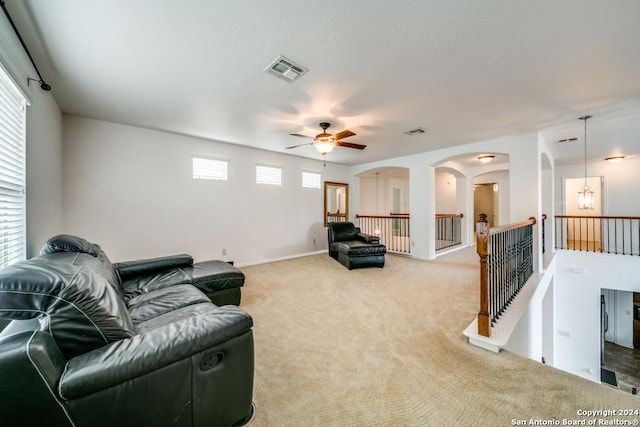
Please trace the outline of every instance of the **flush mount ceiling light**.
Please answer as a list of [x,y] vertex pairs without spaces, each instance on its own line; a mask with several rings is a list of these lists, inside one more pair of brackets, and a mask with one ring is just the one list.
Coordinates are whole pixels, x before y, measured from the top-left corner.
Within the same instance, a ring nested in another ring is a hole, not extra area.
[[605,158],[605,162],[606,161],[610,163],[620,163],[626,157],[623,155],[619,155],[617,156],[613,156]]
[[590,188],[587,183],[587,120],[592,117],[590,115],[586,115],[579,118],[579,119],[584,121],[584,185],[582,191],[578,193],[578,209],[594,209],[594,192]]
[[482,163],[487,163],[492,161],[495,157],[494,155],[482,155],[478,157],[478,160]]

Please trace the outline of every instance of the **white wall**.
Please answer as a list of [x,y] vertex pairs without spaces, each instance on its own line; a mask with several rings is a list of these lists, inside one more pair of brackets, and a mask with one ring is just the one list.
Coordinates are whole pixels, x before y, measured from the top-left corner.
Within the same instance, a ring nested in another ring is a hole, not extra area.
[[383,171],[378,177],[365,176],[355,179],[359,181],[360,195],[357,205],[358,209],[356,213],[362,215],[373,215],[388,216],[393,210],[393,189],[396,188],[400,190],[400,199],[401,205],[399,211],[393,213],[405,213],[409,212],[409,178],[405,179],[385,176]]
[[33,93],[33,103],[27,110],[27,124],[26,128],[27,142],[26,152],[27,164],[27,188],[26,192],[27,208],[26,216],[27,220],[27,257],[37,256],[43,244],[51,237],[62,232],[63,228],[63,153],[62,130],[62,114],[51,92],[44,92],[39,89]]
[[558,368],[596,382],[600,382],[600,301],[601,289],[611,289],[640,292],[640,260],[636,257],[572,251],[557,251],[556,256],[556,272],[554,290],[555,311],[554,316],[555,327],[554,334],[554,366]]
[[443,214],[459,214],[457,203],[458,202],[457,195],[457,180],[455,175],[449,171],[441,168],[436,168],[435,173],[435,177],[436,209],[436,213]]
[[[39,84],[27,85],[28,79],[37,75],[4,14],[0,14],[0,63],[12,76],[30,101],[30,105],[27,109],[26,128],[26,191],[27,257],[38,255],[40,249],[48,238],[62,231],[62,114],[53,96],[56,91],[46,92],[42,91]],[[21,7],[20,3],[13,6]]]
[[[603,215],[623,216],[630,215],[637,215],[640,211],[640,199],[637,187],[640,180],[640,157],[628,158],[617,164],[606,163],[604,160],[588,164],[588,176],[603,176]],[[555,171],[555,214],[563,214],[563,183],[565,178],[584,178],[584,164],[565,166],[556,166]]]
[[[64,227],[67,232],[80,235],[101,245],[114,261],[166,255],[184,252],[192,254],[196,260],[215,259],[233,260],[241,264],[281,258],[327,248],[326,231],[323,225],[323,190],[301,188],[301,174],[302,170],[322,173],[323,180],[349,183],[348,167],[318,161],[202,139],[64,115]],[[229,181],[192,180],[192,154],[229,160]],[[279,187],[255,184],[255,164],[283,167],[283,185]],[[221,255],[225,248],[228,255]]]

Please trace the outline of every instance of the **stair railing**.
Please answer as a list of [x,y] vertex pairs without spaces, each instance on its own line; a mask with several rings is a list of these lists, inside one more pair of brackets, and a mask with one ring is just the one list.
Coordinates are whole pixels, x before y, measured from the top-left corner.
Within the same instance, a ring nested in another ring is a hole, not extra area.
[[491,328],[503,313],[533,273],[533,227],[536,223],[536,219],[532,217],[528,220],[504,226],[489,228],[486,219],[486,215],[480,214],[481,220],[476,224],[477,250],[480,260],[480,308],[478,314],[478,334],[487,337],[491,336]]

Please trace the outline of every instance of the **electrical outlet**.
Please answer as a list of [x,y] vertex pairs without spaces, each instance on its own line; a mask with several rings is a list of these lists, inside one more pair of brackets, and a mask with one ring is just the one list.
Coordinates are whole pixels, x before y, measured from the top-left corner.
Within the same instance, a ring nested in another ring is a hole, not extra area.
[[227,255],[227,250],[228,249],[224,248],[222,250],[222,255],[225,256]]

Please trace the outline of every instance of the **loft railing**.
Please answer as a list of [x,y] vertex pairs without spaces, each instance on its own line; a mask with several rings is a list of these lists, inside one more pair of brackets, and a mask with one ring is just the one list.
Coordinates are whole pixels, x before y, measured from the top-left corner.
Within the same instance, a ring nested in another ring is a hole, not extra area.
[[640,217],[626,216],[572,216],[556,215],[555,220],[555,249],[563,249],[615,254],[625,255],[640,256]]
[[436,214],[436,251],[440,250],[461,244],[461,234],[463,214]]
[[400,253],[410,253],[409,214],[396,214],[392,213],[388,216],[355,215],[362,233],[378,236],[380,237],[380,242],[386,246],[388,251]]
[[533,217],[526,221],[498,227],[489,228],[485,216],[476,224],[477,243],[477,251],[480,258],[480,307],[478,315],[478,334],[487,337],[491,336],[491,327],[499,318],[533,273],[533,225],[537,222]]

